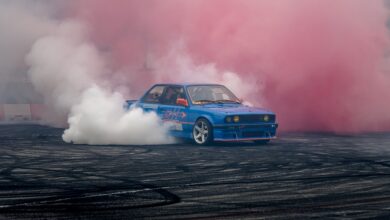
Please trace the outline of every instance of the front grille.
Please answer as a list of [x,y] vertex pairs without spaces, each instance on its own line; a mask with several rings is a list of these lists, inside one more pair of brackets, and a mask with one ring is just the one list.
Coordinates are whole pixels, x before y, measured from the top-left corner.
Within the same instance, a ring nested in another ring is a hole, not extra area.
[[[240,119],[240,123],[257,123],[261,122],[266,123],[274,123],[275,121],[275,115],[269,114],[257,114],[255,115],[239,115]],[[264,120],[268,118],[268,120]]]

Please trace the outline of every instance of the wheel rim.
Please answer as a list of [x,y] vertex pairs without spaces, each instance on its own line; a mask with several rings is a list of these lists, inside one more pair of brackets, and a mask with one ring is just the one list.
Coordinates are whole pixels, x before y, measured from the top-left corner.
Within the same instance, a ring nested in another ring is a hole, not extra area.
[[195,142],[199,144],[204,144],[207,140],[209,133],[209,129],[207,124],[203,121],[200,121],[196,123],[193,130],[193,134]]

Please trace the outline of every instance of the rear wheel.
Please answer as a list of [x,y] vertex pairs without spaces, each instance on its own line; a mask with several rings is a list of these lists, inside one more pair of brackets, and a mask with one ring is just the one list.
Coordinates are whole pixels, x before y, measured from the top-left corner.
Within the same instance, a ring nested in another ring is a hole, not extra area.
[[212,142],[213,138],[213,129],[209,121],[205,119],[201,118],[196,121],[194,126],[193,129],[193,138],[195,143],[199,145],[206,145]]

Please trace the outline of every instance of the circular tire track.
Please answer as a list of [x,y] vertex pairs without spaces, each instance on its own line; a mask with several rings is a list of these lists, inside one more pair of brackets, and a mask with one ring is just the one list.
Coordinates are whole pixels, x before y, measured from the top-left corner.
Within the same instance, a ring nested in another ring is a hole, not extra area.
[[[166,190],[150,185],[139,183],[139,188],[129,189],[128,187],[120,186],[109,186],[110,190],[101,189],[101,190],[94,189],[88,190],[79,190],[75,189],[71,190],[65,190],[47,187],[44,187],[30,191],[25,191],[22,193],[1,195],[2,198],[6,197],[12,197],[11,201],[6,201],[2,200],[0,207],[0,213],[25,213],[29,212],[33,213],[40,212],[83,212],[100,211],[122,209],[126,209],[126,210],[139,208],[154,207],[168,205],[180,202],[180,198]],[[33,197],[27,200],[26,197]]]
[[1,126],[0,127],[0,217],[10,218],[67,219],[95,219],[100,218],[131,219],[207,219],[268,218],[272,219],[289,218],[385,218],[390,216],[390,134],[369,134],[357,136],[343,136],[328,134],[285,134],[278,140],[268,145],[257,146],[251,143],[237,144],[217,144],[213,146],[201,147],[185,144],[158,146],[95,146],[66,144],[61,139],[62,130],[48,127],[28,125]]

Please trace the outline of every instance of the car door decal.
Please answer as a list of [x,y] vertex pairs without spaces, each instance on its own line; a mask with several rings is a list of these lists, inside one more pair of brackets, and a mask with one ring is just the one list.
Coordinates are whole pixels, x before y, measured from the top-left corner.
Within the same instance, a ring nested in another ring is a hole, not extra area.
[[168,126],[170,130],[177,131],[183,131],[183,125],[181,124],[189,124],[189,122],[185,122],[184,120],[187,116],[187,115],[184,108],[182,108],[174,106],[160,106],[161,110],[162,108],[161,114],[162,120],[167,123]]
[[173,107],[172,108],[168,108],[162,112],[162,118],[163,120],[178,121],[182,121],[187,115],[182,109]]

